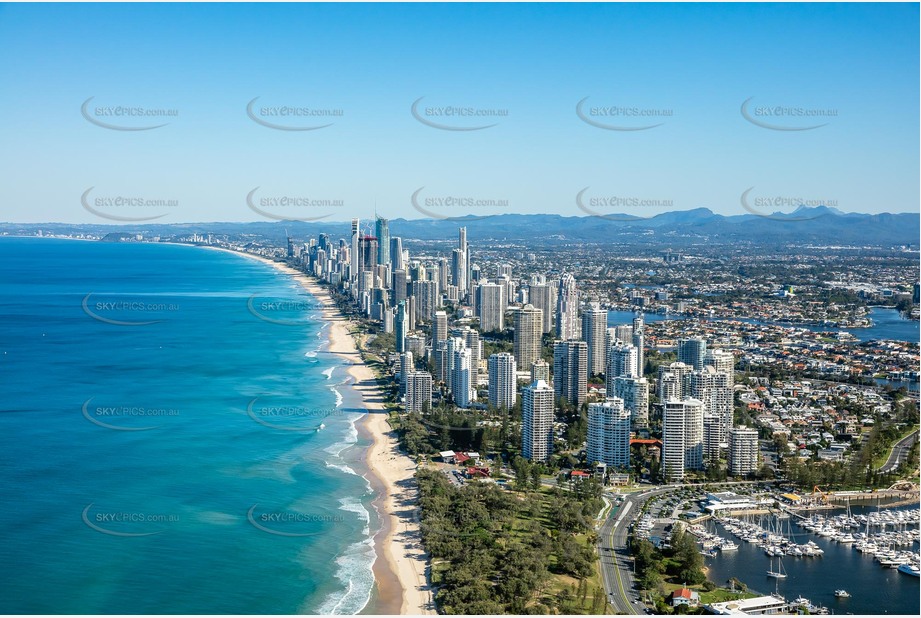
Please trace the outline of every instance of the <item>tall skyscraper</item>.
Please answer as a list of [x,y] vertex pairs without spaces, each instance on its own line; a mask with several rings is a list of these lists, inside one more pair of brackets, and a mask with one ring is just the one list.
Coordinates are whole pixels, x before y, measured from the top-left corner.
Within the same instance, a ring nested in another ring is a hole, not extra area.
[[407,321],[407,328],[409,332],[416,329],[416,308],[417,304],[415,296],[408,295],[405,301]]
[[690,388],[690,396],[702,402],[704,406],[704,412],[714,417],[718,421],[710,427],[710,434],[706,436],[705,456],[709,459],[720,456],[720,452],[728,448],[729,431],[733,423],[733,387],[728,374],[717,370],[711,366],[705,366],[699,371],[692,371],[689,376]]
[[529,371],[534,363],[541,358],[541,343],[543,319],[542,311],[528,304],[515,312],[515,318],[513,344],[513,351],[517,365],[521,371]]
[[590,465],[600,462],[614,468],[628,468],[630,457],[630,413],[624,407],[623,401],[616,398],[608,398],[604,403],[589,403],[588,408],[588,425],[586,457]]
[[407,313],[406,302],[403,300],[398,303],[394,320],[395,344],[395,352],[402,353],[406,351],[405,340],[408,333]]
[[463,349],[466,347],[462,337],[450,336],[449,337],[446,343],[446,355],[445,378],[445,382],[449,389],[451,388],[452,373],[455,359],[455,352]]
[[505,292],[504,297],[506,300],[506,309],[509,300],[514,301],[517,295],[517,282],[510,279],[506,277],[504,277],[497,280],[497,284],[505,286]]
[[514,357],[507,353],[497,353],[490,355],[488,361],[489,387],[489,404],[495,408],[504,408],[508,411],[514,407],[516,400],[516,362]]
[[390,243],[390,261],[393,271],[401,270],[405,270],[405,265],[403,253],[402,241],[401,237],[392,237]]
[[633,345],[625,344],[617,344],[608,349],[606,372],[606,378],[608,383],[616,377],[622,376],[637,377],[638,375],[637,369],[638,357],[637,350]]
[[703,418],[703,458],[706,464],[719,460],[721,449],[729,446],[723,442],[729,438],[724,436],[719,417],[706,411],[706,406]]
[[745,427],[735,427],[730,432],[729,472],[733,476],[744,476],[755,473],[758,469],[760,457],[758,441],[758,433],[756,429]]
[[645,347],[644,331],[645,327],[643,314],[639,312],[633,321],[633,344],[637,349],[637,376],[643,376],[645,372],[645,355],[644,351]]
[[703,466],[703,403],[694,399],[669,400],[664,403],[662,426],[663,436],[662,459],[662,469],[665,479],[670,482],[682,480],[687,470],[700,470]]
[[649,383],[646,378],[619,376],[610,381],[607,392],[609,398],[613,396],[623,400],[625,409],[630,413],[631,423],[634,428],[648,428],[649,408]]
[[568,273],[561,276],[559,283],[557,302],[557,338],[561,340],[580,339],[578,315],[578,293],[574,277]]
[[554,391],[557,396],[564,398],[578,408],[585,402],[587,393],[588,352],[586,342],[578,340],[556,342],[554,349]]
[[359,248],[360,267],[362,271],[369,270],[374,270],[378,262],[379,248],[378,239],[374,236],[366,235],[360,237]]
[[690,365],[693,369],[698,370],[702,369],[704,365],[704,360],[707,349],[707,345],[705,340],[701,338],[685,338],[678,341],[678,361]]
[[465,252],[462,249],[454,248],[451,255],[452,261],[451,271],[452,277],[452,284],[457,287],[460,295],[466,294],[469,288],[469,284],[466,280],[467,269]]
[[528,302],[536,308],[541,310],[543,318],[542,333],[549,333],[553,330],[555,303],[555,287],[545,284],[530,284],[528,292]]
[[391,264],[390,254],[391,242],[388,220],[380,217],[376,217],[376,227],[375,232],[378,242],[378,249],[377,264]]
[[439,284],[439,288],[441,291],[445,291],[451,283],[450,274],[450,270],[447,258],[443,257],[438,257],[438,275],[437,280]]
[[405,394],[408,376],[415,370],[414,360],[414,356],[412,352],[408,350],[400,354],[400,388],[399,390],[401,395]]
[[460,349],[454,351],[454,356],[451,371],[451,390],[455,405],[461,408],[468,408],[470,404],[475,398],[475,394],[471,377],[472,367],[472,355],[470,350],[465,346]]
[[484,332],[501,331],[504,329],[505,287],[501,285],[490,283],[485,283],[477,287],[479,298],[477,304],[478,314],[480,318],[480,329]]
[[429,322],[434,319],[435,313],[440,306],[440,297],[437,281],[418,280],[413,282],[411,286],[417,303],[416,310],[416,320],[421,321]]
[[412,371],[408,376],[406,383],[405,406],[407,412],[423,412],[431,409],[432,399],[432,376],[427,372]]
[[448,357],[447,350],[447,341],[442,341],[435,344],[432,349],[432,358],[434,366],[433,381],[442,383],[446,382],[447,378]]
[[522,457],[532,461],[546,461],[553,452],[554,391],[542,379],[533,382],[522,390]]
[[396,306],[407,298],[407,272],[401,269],[392,271],[391,276],[392,299],[395,307]]
[[466,227],[460,227],[459,232],[458,245],[457,249],[452,252],[452,260],[453,284],[458,287],[460,295],[463,296],[468,293],[470,284],[470,278],[469,247],[467,242],[466,231]]
[[357,281],[358,273],[360,268],[359,251],[360,220],[354,217],[351,221],[351,249],[349,258],[351,278]]
[[448,328],[448,321],[446,311],[436,311],[434,315],[434,319],[432,331],[433,337],[433,347],[439,342],[447,340]]
[[595,303],[582,314],[582,337],[588,345],[589,369],[590,374],[603,374],[606,370],[606,345],[607,311],[602,309]]
[[482,344],[480,338],[479,331],[468,326],[465,326],[457,331],[457,335],[463,339],[466,346],[471,350],[472,356],[472,361],[475,374],[482,356]]
[[389,333],[394,332],[394,321],[395,313],[393,308],[384,308],[383,311],[382,324],[384,333]]

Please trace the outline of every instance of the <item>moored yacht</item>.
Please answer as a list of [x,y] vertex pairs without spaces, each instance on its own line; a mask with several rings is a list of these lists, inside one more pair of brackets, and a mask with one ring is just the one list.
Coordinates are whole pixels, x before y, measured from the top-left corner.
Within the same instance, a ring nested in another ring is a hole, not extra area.
[[899,565],[897,570],[902,573],[915,577],[919,577],[921,574],[921,570],[918,566],[911,564],[906,563]]

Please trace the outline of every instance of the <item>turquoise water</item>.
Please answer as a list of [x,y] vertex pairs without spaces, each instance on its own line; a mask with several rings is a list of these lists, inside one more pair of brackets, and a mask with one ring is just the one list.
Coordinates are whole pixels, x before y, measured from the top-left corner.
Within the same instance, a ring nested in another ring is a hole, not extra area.
[[290,278],[259,262],[226,253],[179,246],[7,238],[1,240],[0,354],[4,395],[0,413],[0,463],[5,508],[0,511],[0,606],[7,613],[357,613],[368,603],[373,585],[371,532],[376,526],[369,485],[359,474],[356,421],[362,415],[340,360],[323,352],[326,337],[313,302]]

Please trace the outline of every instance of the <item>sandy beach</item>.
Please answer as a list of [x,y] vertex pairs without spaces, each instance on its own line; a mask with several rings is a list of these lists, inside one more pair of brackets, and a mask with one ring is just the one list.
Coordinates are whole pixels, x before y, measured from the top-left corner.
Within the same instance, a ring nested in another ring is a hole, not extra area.
[[434,603],[427,577],[428,561],[421,544],[421,537],[416,512],[417,488],[414,477],[416,463],[400,451],[396,435],[389,425],[383,403],[383,396],[372,370],[361,360],[355,338],[351,333],[353,322],[345,318],[334,306],[327,291],[318,285],[314,279],[286,265],[260,256],[213,247],[207,248],[226,251],[261,261],[291,276],[323,306],[322,312],[325,320],[329,322],[329,352],[340,356],[350,364],[347,371],[354,381],[353,387],[361,394],[368,413],[359,424],[360,434],[372,441],[363,458],[369,470],[368,480],[378,497],[373,501],[381,522],[381,528],[375,535],[376,560],[373,568],[378,593],[373,608],[366,608],[377,614],[434,614]]

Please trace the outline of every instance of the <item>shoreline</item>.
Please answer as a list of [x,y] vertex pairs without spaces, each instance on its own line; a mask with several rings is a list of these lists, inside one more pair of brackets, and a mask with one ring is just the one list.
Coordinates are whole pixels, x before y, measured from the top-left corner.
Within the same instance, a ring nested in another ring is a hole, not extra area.
[[346,372],[355,382],[350,386],[361,395],[367,414],[356,423],[360,436],[372,442],[359,459],[367,468],[366,477],[376,495],[372,502],[381,525],[373,535],[376,558],[372,568],[376,590],[359,614],[434,614],[434,604],[428,579],[428,559],[421,546],[421,532],[416,514],[418,492],[414,479],[416,463],[400,451],[397,437],[388,422],[389,415],[383,404],[383,396],[372,369],[361,360],[355,337],[349,331],[353,322],[344,317],[334,305],[327,290],[319,286],[315,279],[283,263],[261,256],[220,247],[206,246],[202,248],[230,253],[262,262],[291,277],[321,305],[322,319],[330,325],[327,335],[329,342],[328,352],[348,362]]

